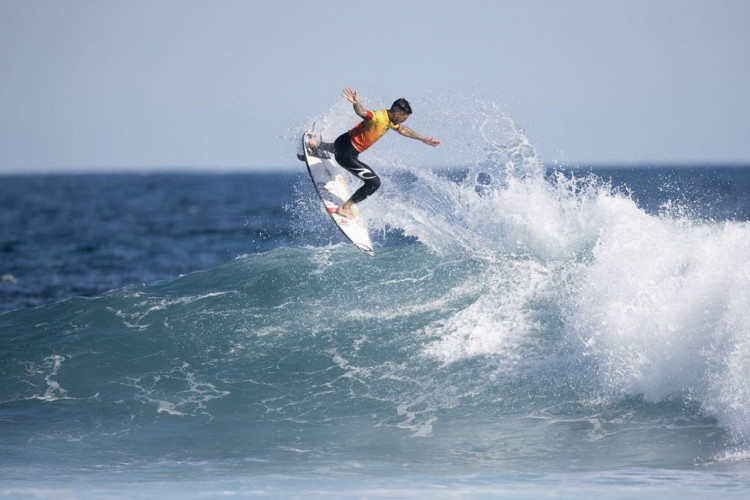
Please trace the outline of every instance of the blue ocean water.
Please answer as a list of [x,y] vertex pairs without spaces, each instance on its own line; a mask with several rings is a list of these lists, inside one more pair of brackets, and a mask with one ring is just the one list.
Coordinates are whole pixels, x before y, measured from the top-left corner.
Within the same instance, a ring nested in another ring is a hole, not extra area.
[[713,166],[590,168],[544,167],[530,144],[514,129],[500,140],[483,142],[481,160],[448,170],[394,163],[380,170],[384,187],[362,207],[372,230],[377,255],[372,259],[345,242],[324,213],[304,172],[271,174],[160,174],[7,176],[0,178],[0,274],[16,278],[0,284],[0,496],[16,498],[169,498],[227,496],[320,498],[403,497],[586,498],[747,498],[750,486],[750,168]]

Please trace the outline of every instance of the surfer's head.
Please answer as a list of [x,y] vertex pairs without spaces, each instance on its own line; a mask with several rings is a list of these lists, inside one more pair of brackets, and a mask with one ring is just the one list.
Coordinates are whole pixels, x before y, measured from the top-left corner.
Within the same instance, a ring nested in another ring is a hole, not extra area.
[[394,101],[389,111],[389,117],[393,123],[397,125],[404,122],[409,116],[412,112],[411,106],[407,100],[403,98],[400,98]]

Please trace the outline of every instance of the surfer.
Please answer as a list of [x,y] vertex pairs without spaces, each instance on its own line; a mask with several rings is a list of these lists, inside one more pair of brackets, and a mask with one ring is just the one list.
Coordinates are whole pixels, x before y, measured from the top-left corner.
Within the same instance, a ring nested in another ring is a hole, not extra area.
[[378,190],[381,184],[381,180],[375,172],[358,158],[361,153],[371,146],[389,130],[393,129],[401,135],[410,138],[418,140],[430,146],[438,146],[441,142],[431,137],[424,137],[402,123],[413,113],[407,99],[401,98],[394,101],[390,109],[371,111],[365,109],[360,102],[357,91],[347,87],[343,92],[343,97],[352,103],[355,112],[362,120],[355,127],[339,136],[333,143],[326,143],[319,139],[312,139],[309,144],[314,151],[326,151],[334,154],[337,163],[365,183],[335,212],[347,218],[353,218],[357,216],[352,210],[354,205],[364,200]]

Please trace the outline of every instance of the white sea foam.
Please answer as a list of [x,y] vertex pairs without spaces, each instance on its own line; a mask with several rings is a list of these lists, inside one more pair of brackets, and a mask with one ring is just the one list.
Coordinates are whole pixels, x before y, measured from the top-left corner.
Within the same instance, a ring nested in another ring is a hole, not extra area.
[[427,328],[426,332],[429,337],[439,337],[425,347],[425,354],[436,357],[447,363],[478,355],[492,355],[503,354],[509,357],[518,357],[516,348],[523,343],[527,334],[535,330],[534,320],[528,307],[529,303],[546,281],[547,277],[543,267],[532,261],[511,262],[507,267],[491,269],[486,275],[488,282],[483,294],[469,306]]
[[[447,108],[461,111],[466,136],[444,138],[447,155],[466,159],[468,175],[461,183],[448,179],[421,163],[388,143],[367,157],[375,165],[388,165],[379,172],[385,180],[383,190],[366,203],[368,220],[374,229],[396,228],[417,239],[435,253],[486,261],[480,296],[469,305],[427,327],[424,332],[434,340],[426,345],[423,353],[449,363],[472,357],[488,355],[519,356],[519,348],[538,332],[534,304],[546,298],[565,324],[559,342],[568,345],[580,363],[594,368],[594,381],[608,398],[635,394],[654,402],[676,397],[700,402],[705,413],[718,419],[740,442],[750,439],[750,296],[750,225],[744,222],[706,223],[690,219],[683,211],[668,207],[659,215],[649,214],[626,194],[617,192],[601,180],[545,176],[541,160],[521,129],[495,106],[467,101]],[[339,126],[346,106],[333,107],[325,124]],[[396,179],[404,172],[415,180],[404,184]],[[483,158],[472,157],[467,151],[483,150]]]
[[590,263],[578,266],[567,300],[570,311],[567,320],[567,336],[580,342],[581,356],[591,357],[596,361],[600,383],[609,393],[642,394],[648,401],[659,401],[676,395],[701,401],[704,411],[729,427],[739,440],[746,440],[750,429],[750,313],[747,307],[750,296],[750,228],[747,224],[695,225],[647,215],[641,211],[620,212],[600,233]]
[[213,400],[222,398],[229,395],[229,391],[219,389],[211,383],[198,381],[196,373],[190,369],[190,365],[184,362],[178,366],[165,373],[150,373],[129,380],[122,385],[134,387],[138,392],[135,397],[144,404],[156,406],[157,413],[165,413],[176,416],[195,415],[203,415],[213,418],[211,414],[207,412],[208,403]]
[[60,355],[46,357],[42,366],[35,366],[28,369],[30,373],[44,374],[44,378],[46,385],[45,393],[41,395],[32,396],[32,399],[36,399],[49,402],[61,399],[68,399],[67,390],[62,387],[57,380],[58,373],[62,365],[66,358]]
[[649,215],[631,199],[598,181],[555,178],[551,182],[538,175],[541,163],[513,125],[506,135],[511,146],[502,148],[482,135],[490,153],[487,161],[470,171],[470,176],[481,172],[502,182],[483,187],[471,179],[456,185],[420,172],[416,196],[394,200],[405,205],[395,216],[381,215],[386,223],[393,223],[438,252],[459,251],[500,262],[486,276],[486,293],[475,303],[432,328],[439,337],[425,351],[448,362],[481,354],[511,353],[535,327],[530,305],[540,295],[552,293],[565,321],[565,341],[576,347],[581,359],[593,360],[602,389],[609,394],[643,395],[650,402],[679,396],[699,401],[706,413],[728,427],[741,442],[750,438],[750,298],[750,226],[746,223],[699,223],[683,217]]

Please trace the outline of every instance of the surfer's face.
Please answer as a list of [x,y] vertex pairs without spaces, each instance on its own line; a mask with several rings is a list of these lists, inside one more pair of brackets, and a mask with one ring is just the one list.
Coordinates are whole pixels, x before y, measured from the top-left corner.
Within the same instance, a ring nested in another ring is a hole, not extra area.
[[389,116],[391,120],[391,122],[397,125],[403,123],[409,116],[410,115],[401,111],[390,112],[389,110]]

